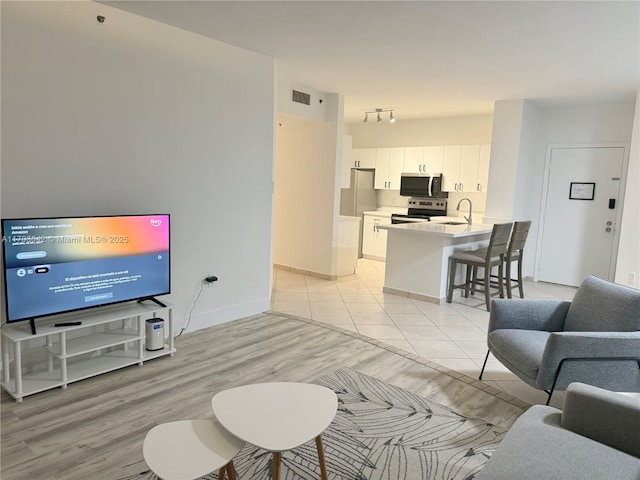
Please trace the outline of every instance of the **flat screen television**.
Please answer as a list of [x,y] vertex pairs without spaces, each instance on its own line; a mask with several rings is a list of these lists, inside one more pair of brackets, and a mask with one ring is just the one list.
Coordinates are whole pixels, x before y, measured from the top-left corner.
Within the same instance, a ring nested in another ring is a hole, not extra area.
[[34,332],[33,319],[51,315],[123,302],[149,299],[161,304],[155,297],[170,293],[170,216],[166,214],[147,215],[6,219],[2,221],[6,321],[11,322],[31,319]]

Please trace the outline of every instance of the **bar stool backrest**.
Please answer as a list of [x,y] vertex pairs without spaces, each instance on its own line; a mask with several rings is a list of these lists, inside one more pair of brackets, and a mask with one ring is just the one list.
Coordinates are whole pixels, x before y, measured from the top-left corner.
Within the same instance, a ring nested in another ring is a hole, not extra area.
[[530,228],[532,221],[519,221],[514,223],[513,229],[511,237],[507,251],[507,257],[510,258],[513,253],[523,250],[527,239]]
[[494,224],[489,245],[487,249],[487,259],[493,258],[501,255],[505,255],[510,238],[510,235],[513,223],[509,222],[510,223]]

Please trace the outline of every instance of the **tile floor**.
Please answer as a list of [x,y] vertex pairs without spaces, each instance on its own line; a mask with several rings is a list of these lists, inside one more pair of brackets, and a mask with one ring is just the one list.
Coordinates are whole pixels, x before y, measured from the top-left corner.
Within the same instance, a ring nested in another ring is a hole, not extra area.
[[[274,286],[271,309],[275,311],[312,319],[341,327],[384,342],[473,377],[478,377],[487,350],[486,337],[489,315],[484,306],[484,297],[465,299],[457,292],[452,304],[439,305],[383,293],[385,262],[362,259],[358,263],[356,274],[330,281],[281,270],[274,270]],[[494,358],[490,356],[483,379],[489,384],[533,404],[544,404],[547,395],[527,385],[511,373]],[[555,298],[571,300],[576,289],[571,287],[527,281],[524,286],[526,298]],[[561,407],[563,398],[562,391],[553,395],[551,405]]]

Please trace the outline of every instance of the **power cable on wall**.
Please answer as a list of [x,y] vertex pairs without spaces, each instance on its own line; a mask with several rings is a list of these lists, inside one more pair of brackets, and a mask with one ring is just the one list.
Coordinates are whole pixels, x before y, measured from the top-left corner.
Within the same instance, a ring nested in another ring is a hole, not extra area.
[[200,282],[199,290],[198,291],[188,311],[187,321],[185,325],[180,331],[177,337],[181,336],[183,332],[187,329],[190,323],[192,314],[197,302],[198,301],[203,290],[203,286],[204,286],[203,282]]

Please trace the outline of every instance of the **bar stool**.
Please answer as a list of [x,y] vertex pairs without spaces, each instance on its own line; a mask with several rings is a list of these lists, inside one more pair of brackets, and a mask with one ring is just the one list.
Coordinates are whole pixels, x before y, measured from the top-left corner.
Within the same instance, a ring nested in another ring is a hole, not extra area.
[[[479,290],[485,293],[485,299],[487,311],[490,311],[490,301],[491,297],[490,288],[492,287],[491,278],[491,268],[498,265],[499,275],[497,287],[500,298],[504,298],[503,283],[503,265],[513,223],[509,223],[497,224],[494,225],[490,239],[489,246],[485,249],[481,249],[457,252],[449,257],[449,282],[447,296],[447,303],[452,303],[453,290],[457,288],[464,289],[465,293],[465,298],[468,298],[470,289],[476,290],[475,276],[472,284],[471,272],[479,267],[484,268],[484,279],[482,283],[485,289]],[[456,268],[458,264],[467,265],[466,280],[464,284],[455,285]]]
[[188,420],[165,423],[153,427],[146,435],[143,445],[143,456],[150,469],[158,476],[164,480],[189,480],[198,478],[219,469],[218,474],[218,479],[223,480],[226,472],[229,480],[236,480],[232,459],[245,446],[245,442],[237,438],[224,429],[217,420],[209,419],[202,420]]
[[[512,282],[515,282],[519,289],[520,298],[524,298],[522,282],[522,263],[523,251],[531,224],[531,221],[520,221],[514,223],[513,228],[505,256],[505,268],[504,283],[506,284],[507,298],[512,299]],[[475,292],[475,285],[485,281],[477,279],[477,267],[474,267],[473,272],[471,290],[472,296]],[[518,279],[512,279],[511,274],[512,262],[518,261],[517,270]],[[477,251],[477,255],[484,255],[486,251],[486,247]],[[491,279],[497,279],[491,285],[496,285],[498,275],[491,275]]]
[[[512,286],[511,282],[514,281],[518,287],[520,298],[524,298],[524,294],[522,282],[522,264],[523,252],[532,221],[519,221],[514,223],[513,229],[505,257],[506,269],[506,284],[507,298],[512,299]],[[513,261],[517,261],[517,280],[511,278],[511,267]]]

